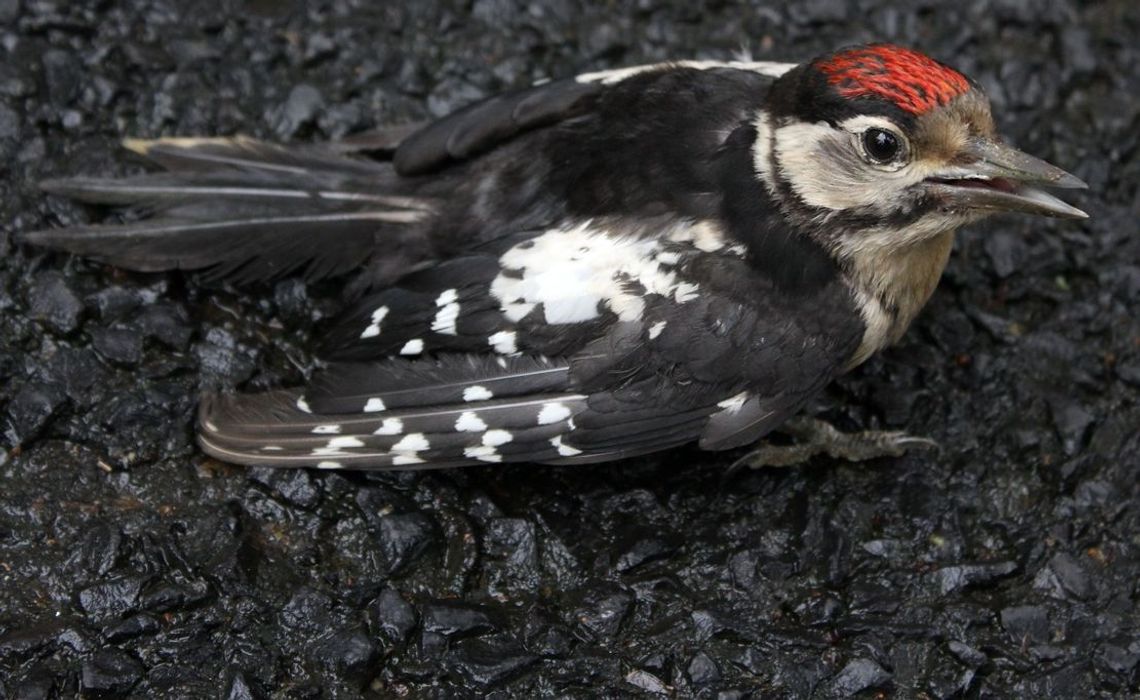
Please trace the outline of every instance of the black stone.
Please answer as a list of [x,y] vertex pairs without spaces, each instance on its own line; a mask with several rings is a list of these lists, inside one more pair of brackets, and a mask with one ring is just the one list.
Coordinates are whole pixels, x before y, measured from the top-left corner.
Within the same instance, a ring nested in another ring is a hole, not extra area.
[[338,676],[357,684],[363,683],[369,676],[379,650],[365,629],[356,627],[331,634],[319,640],[316,644],[312,655],[321,665],[333,672]]
[[1093,594],[1093,586],[1091,578],[1075,558],[1064,552],[1059,552],[1051,558],[1046,566],[1039,571],[1034,580],[1034,588],[1048,592],[1053,598],[1072,598],[1078,600],[1086,600]]
[[1017,644],[1027,641],[1033,643],[1044,644],[1050,640],[1048,615],[1044,608],[1037,606],[1014,606],[1003,609],[1000,614],[1001,625]]
[[968,587],[986,587],[1015,573],[1019,569],[1015,563],[1007,561],[981,564],[959,565],[944,567],[934,572],[933,577],[939,588],[940,593],[944,595]]
[[690,661],[686,669],[686,672],[691,682],[695,685],[705,685],[717,682],[721,679],[721,673],[719,668],[713,659],[704,652],[698,652]]
[[141,636],[152,635],[159,631],[160,627],[158,620],[149,614],[142,614],[132,616],[105,631],[104,636],[107,641],[113,643],[118,643]]
[[869,689],[882,687],[891,680],[891,675],[873,660],[866,658],[857,658],[847,663],[832,681],[831,688],[833,695],[841,697],[848,697]]
[[137,364],[141,360],[143,339],[137,331],[120,328],[108,328],[106,329],[98,329],[92,332],[92,342],[95,349],[104,359],[112,362],[129,366]]
[[60,274],[52,272],[45,272],[38,276],[29,293],[29,318],[45,322],[61,333],[68,333],[77,328],[84,307],[82,302],[71,289]]
[[107,648],[96,652],[82,663],[80,681],[81,689],[86,693],[101,696],[121,696],[130,691],[142,676],[144,670],[142,664],[131,656],[115,648]]
[[432,522],[421,513],[404,513],[380,517],[378,530],[375,535],[388,572],[393,573],[399,572],[409,565],[427,549],[434,539],[435,531]]
[[526,652],[510,642],[500,643],[492,643],[479,639],[468,639],[458,643],[447,659],[449,668],[463,678],[467,683],[481,687],[500,683],[518,674],[538,661],[539,657]]
[[64,394],[56,386],[29,383],[20,388],[7,407],[9,425],[16,443],[30,438],[40,431],[65,400]]
[[274,130],[281,139],[288,139],[298,132],[301,128],[315,119],[320,109],[324,106],[325,102],[320,90],[312,85],[302,84],[294,87],[285,102],[276,112],[273,117]]
[[438,634],[448,637],[464,636],[484,633],[499,629],[490,612],[478,606],[440,602],[436,602],[423,606],[422,625],[424,631]]
[[92,585],[78,592],[78,604],[89,615],[96,618],[112,617],[136,609],[145,580],[138,577],[124,577]]
[[385,589],[369,607],[369,616],[382,636],[392,643],[398,644],[406,642],[409,634],[416,624],[416,616],[415,609],[394,589]]
[[576,622],[588,635],[602,639],[609,639],[616,635],[631,610],[633,599],[630,594],[623,592],[610,592],[603,589],[588,592],[582,606],[575,610],[573,617]]

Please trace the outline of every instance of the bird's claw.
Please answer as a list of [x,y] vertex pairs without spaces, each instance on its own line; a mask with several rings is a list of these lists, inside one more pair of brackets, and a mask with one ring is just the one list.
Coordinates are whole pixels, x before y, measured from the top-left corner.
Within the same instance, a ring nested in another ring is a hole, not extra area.
[[825,421],[814,418],[795,418],[780,429],[798,441],[789,445],[774,445],[765,443],[732,464],[733,469],[742,466],[753,468],[793,466],[804,462],[817,455],[826,454],[831,457],[856,462],[883,457],[900,457],[908,451],[916,449],[941,449],[937,442],[929,438],[911,435],[901,431],[864,431],[852,433],[841,432]]

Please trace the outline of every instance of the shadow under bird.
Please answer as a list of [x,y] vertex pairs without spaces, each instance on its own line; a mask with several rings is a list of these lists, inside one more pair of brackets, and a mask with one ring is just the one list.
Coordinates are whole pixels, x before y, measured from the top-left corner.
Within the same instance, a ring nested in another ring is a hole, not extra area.
[[[947,66],[908,48],[879,44],[845,48],[803,64],[688,61],[585,74],[496,96],[423,126],[383,129],[335,144],[280,146],[244,138],[174,138],[125,144],[165,170],[125,179],[71,178],[44,183],[49,191],[88,202],[135,207],[148,213],[142,221],[31,232],[24,240],[139,271],[198,270],[233,283],[255,283],[297,273],[308,280],[357,273],[370,291],[326,333],[322,367],[305,387],[202,398],[199,416],[199,441],[206,453],[233,463],[330,468],[415,468],[491,462],[585,463],[619,459],[690,443],[715,451],[752,444],[790,420],[824,385],[900,337],[930,296],[946,264],[956,228],[995,212],[1010,211],[1069,218],[1087,215],[1039,189],[1085,187],[1078,178],[999,141],[988,101],[974,82]],[[864,435],[861,443],[830,430],[822,436],[829,452],[855,458],[898,451],[922,442],[899,433]]]

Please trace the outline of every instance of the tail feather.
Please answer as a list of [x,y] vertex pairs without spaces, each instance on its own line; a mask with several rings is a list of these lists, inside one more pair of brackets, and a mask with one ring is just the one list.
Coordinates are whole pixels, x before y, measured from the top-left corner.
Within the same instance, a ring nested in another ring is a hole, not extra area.
[[[241,138],[128,140],[125,146],[164,167],[167,171],[119,179],[80,177],[50,180],[42,184],[45,190],[85,202],[130,208],[143,220],[119,225],[85,225],[26,233],[21,237],[31,244],[81,254],[125,268],[143,271],[202,270],[211,278],[243,283],[276,279],[301,270],[308,281],[341,274],[363,266],[377,250],[377,239],[398,230],[413,230],[434,211],[436,202],[400,192],[399,179],[389,163],[345,154],[325,146],[283,146]],[[406,268],[419,261],[425,246],[388,246],[384,252]]]
[[[306,279],[315,280],[348,272],[373,252],[376,232],[384,223],[404,223],[408,213],[379,211],[244,219],[237,218],[210,222],[176,219],[166,217],[123,225],[69,227],[25,234],[24,239],[33,244],[67,251],[130,269],[147,272],[176,269],[187,270],[206,270],[208,278],[243,283],[276,279],[301,270]],[[319,243],[312,240],[314,231],[319,231]]]
[[329,188],[329,183],[308,182],[311,178],[294,177],[292,182],[282,183],[280,178],[257,178],[255,173],[184,173],[160,173],[115,179],[80,177],[49,179],[40,183],[40,188],[52,194],[92,204],[153,207],[172,206],[185,202],[230,200],[243,201],[253,206],[262,201],[278,209],[283,206],[298,205],[311,209],[315,206],[325,209],[358,207],[369,205],[397,210],[430,211],[433,204],[427,199],[386,194],[369,190],[369,183],[353,182],[340,185],[339,189]]
[[554,394],[468,403],[425,406],[410,409],[348,414],[310,413],[300,391],[283,390],[256,395],[207,396],[201,403],[199,441],[205,451],[220,459],[241,464],[330,468],[382,469],[453,466],[482,462],[555,461],[577,452],[562,442],[573,429],[573,416],[584,409],[586,397],[572,394]]
[[321,171],[351,175],[376,175],[390,172],[390,167],[385,163],[373,160],[348,158],[332,149],[317,145],[284,145],[267,143],[246,137],[200,138],[126,139],[123,143],[124,147],[172,171],[187,170],[215,170],[223,168],[234,170],[250,170],[297,175]]

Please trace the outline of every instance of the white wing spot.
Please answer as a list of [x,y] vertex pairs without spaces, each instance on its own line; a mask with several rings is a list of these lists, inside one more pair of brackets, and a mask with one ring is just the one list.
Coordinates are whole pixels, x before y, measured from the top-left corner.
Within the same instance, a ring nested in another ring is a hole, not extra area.
[[471,459],[488,462],[502,462],[502,457],[493,446],[481,445],[477,446],[468,447],[464,449],[464,456]]
[[649,339],[656,339],[662,332],[667,325],[667,321],[659,321],[650,326],[648,330],[648,335]]
[[364,443],[358,438],[351,436],[339,436],[331,439],[328,443],[328,448],[364,447]]
[[517,352],[517,337],[515,331],[500,331],[493,334],[488,337],[488,342],[498,354],[513,354]]
[[676,286],[674,293],[674,298],[677,303],[685,303],[694,300],[699,296],[697,292],[699,288],[697,284],[692,283],[682,282]]
[[385,410],[386,408],[384,401],[378,397],[370,397],[363,407],[363,411],[367,413],[381,412]]
[[311,431],[314,434],[338,434],[341,430],[341,426],[338,424],[322,424],[314,427]]
[[464,401],[470,402],[487,400],[493,398],[493,393],[486,388],[480,385],[474,385],[464,389],[463,394]]
[[667,238],[671,241],[687,243],[704,252],[717,252],[725,248],[728,242],[722,231],[712,223],[705,221],[701,221],[687,227],[678,227],[672,230]]
[[431,325],[431,330],[440,334],[453,335],[457,335],[457,321],[460,309],[460,304],[456,302],[452,302],[441,307],[437,313]]
[[733,412],[738,411],[749,397],[749,393],[745,391],[719,402],[717,406],[723,409]]
[[577,455],[582,453],[582,451],[576,448],[563,444],[562,440],[564,436],[558,435],[550,440],[550,444],[555,448],[560,456],[568,457]]
[[474,411],[467,411],[462,413],[455,423],[455,429],[460,432],[482,432],[487,430],[487,425]]
[[513,436],[509,431],[498,429],[493,429],[484,433],[482,437],[482,442],[484,446],[496,447],[513,441]]
[[413,339],[408,341],[401,349],[399,353],[401,355],[417,355],[423,352],[424,344],[423,339]]
[[392,455],[392,466],[400,466],[416,464],[421,464],[426,461],[413,453],[400,453]]
[[283,451],[283,447],[276,445],[266,445],[261,448],[262,451],[270,451],[274,452],[279,451]]
[[418,452],[430,449],[430,444],[423,433],[408,433],[402,439],[392,446],[391,451],[396,452],[402,451],[405,452]]
[[374,311],[371,316],[371,322],[360,335],[362,339],[378,336],[381,331],[381,324],[389,311],[388,306],[381,306]]
[[339,469],[343,468],[343,464],[339,462],[333,461],[321,461],[316,464],[317,469]]
[[545,403],[539,413],[537,419],[538,425],[546,425],[559,422],[571,416],[571,409],[564,404],[556,401],[551,403]]
[[304,397],[299,397],[296,401],[295,405],[297,409],[305,413],[312,413],[311,409]]
[[377,435],[398,435],[402,433],[404,428],[402,420],[398,418],[387,418],[383,420],[381,426],[372,434]]

